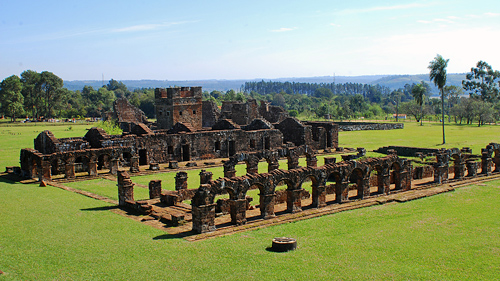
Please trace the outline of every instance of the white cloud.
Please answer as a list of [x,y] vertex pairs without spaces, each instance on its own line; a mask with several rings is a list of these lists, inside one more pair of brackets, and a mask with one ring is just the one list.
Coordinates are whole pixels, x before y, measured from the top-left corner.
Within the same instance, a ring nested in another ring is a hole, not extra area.
[[272,30],[270,31],[273,32],[285,32],[292,31],[298,28],[295,27],[291,28],[284,28],[283,26],[283,28]]
[[500,16],[500,13],[496,13],[488,12],[484,14],[484,15],[492,17],[495,17]]
[[341,27],[341,25],[340,24],[330,23],[330,26],[337,27]]

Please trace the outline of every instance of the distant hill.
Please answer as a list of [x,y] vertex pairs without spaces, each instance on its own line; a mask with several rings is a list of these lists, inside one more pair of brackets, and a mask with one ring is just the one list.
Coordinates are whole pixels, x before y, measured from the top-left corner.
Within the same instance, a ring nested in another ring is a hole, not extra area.
[[[434,86],[434,83],[430,82],[428,74],[421,74],[417,75],[397,75],[385,76],[370,83],[373,84],[377,84],[388,87],[392,89],[396,89],[404,87],[405,84],[419,83],[422,80],[431,85],[433,89],[433,93],[439,93],[438,88]],[[462,86],[462,82],[466,77],[466,73],[460,74],[447,74],[447,81],[446,85]]]
[[[434,92],[438,94],[438,91],[429,80],[428,74],[422,74],[418,75],[377,75],[355,76],[329,76],[307,77],[277,78],[273,79],[257,78],[259,79],[237,80],[180,80],[176,81],[164,80],[120,80],[132,91],[139,88],[155,88],[160,87],[164,88],[178,86],[202,86],[203,90],[210,91],[216,90],[224,92],[231,89],[238,90],[243,86],[245,82],[266,81],[312,83],[331,83],[335,80],[336,83],[348,83],[377,84],[394,89],[402,88],[406,83],[410,84],[419,82],[423,80],[434,87]],[[64,81],[64,87],[70,90],[82,90],[84,86],[88,85],[96,89],[103,86],[103,81],[95,80],[75,80],[73,81]],[[465,74],[448,74],[447,81],[447,85],[452,85],[461,86],[461,81],[465,78]],[[105,86],[109,81],[104,81]]]
[[[216,90],[221,91],[226,91],[231,89],[238,90],[243,86],[245,82],[266,81],[287,82],[316,83],[329,83],[333,82],[334,78],[333,76],[323,76],[319,77],[303,77],[285,78],[267,79],[263,78],[243,80],[181,80],[177,81],[163,80],[121,80],[127,87],[130,90],[141,88],[149,88],[183,86],[202,86],[203,90],[210,91]],[[335,83],[360,83],[369,84],[378,79],[385,77],[385,75],[373,75],[369,76],[335,76]],[[82,90],[84,86],[88,85],[94,88],[99,88],[108,83],[108,81],[90,80],[75,80],[71,81],[64,81],[64,87],[70,90]]]

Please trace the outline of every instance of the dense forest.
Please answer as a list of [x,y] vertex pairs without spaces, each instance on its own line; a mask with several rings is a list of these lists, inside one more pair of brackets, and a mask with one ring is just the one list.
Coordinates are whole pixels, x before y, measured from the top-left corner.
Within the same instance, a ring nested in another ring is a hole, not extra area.
[[[284,108],[293,116],[305,119],[322,119],[328,117],[338,120],[366,118],[388,119],[397,114],[416,120],[439,120],[442,113],[446,114],[449,122],[466,123],[478,122],[479,125],[500,120],[500,112],[499,87],[500,73],[481,60],[466,76],[461,87],[453,85],[443,87],[444,106],[440,99],[430,98],[431,86],[425,82],[406,84],[402,88],[392,89],[383,86],[358,83],[319,83],[263,81],[257,82],[246,82],[237,90],[203,92],[203,98],[212,100],[219,105],[224,101],[245,101],[249,99],[263,100]],[[13,75],[0,82],[0,113],[13,121],[17,118],[29,118],[35,120],[55,118],[72,118],[101,117],[103,113],[112,109],[113,101],[123,96],[140,109],[150,118],[154,118],[154,88],[138,88],[130,91],[124,83],[113,79],[101,87],[84,86],[81,90],[69,90],[63,87],[63,80],[53,73],[46,71],[40,73],[27,69],[19,76]]]

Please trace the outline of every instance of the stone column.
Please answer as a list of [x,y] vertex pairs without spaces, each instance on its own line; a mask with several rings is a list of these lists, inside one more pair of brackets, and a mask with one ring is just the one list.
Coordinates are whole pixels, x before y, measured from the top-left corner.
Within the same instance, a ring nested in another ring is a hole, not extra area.
[[336,162],[336,158],[334,157],[325,157],[324,160],[324,165],[333,164],[337,163]]
[[466,161],[467,173],[467,177],[476,177],[477,175],[478,163],[473,160],[468,160]]
[[109,162],[111,162],[110,165],[111,165],[110,169],[110,173],[114,175],[117,175],[118,174],[119,164],[119,159],[115,158],[114,158]]
[[51,163],[48,161],[43,160],[41,161],[42,173],[42,178],[47,180],[51,180]]
[[268,161],[268,172],[273,172],[271,171],[275,170],[279,169],[279,160],[277,159],[272,159]]
[[481,174],[490,175],[491,175],[492,156],[492,152],[491,149],[485,148],[487,149],[482,149],[482,154],[481,161],[482,159],[481,165],[482,169]]
[[240,199],[234,200],[230,199],[229,202],[230,207],[231,223],[237,225],[241,225],[246,224],[247,220],[246,219],[246,212],[247,200],[245,199]]
[[312,193],[312,206],[318,208],[320,208],[326,206],[326,186],[324,185],[320,185],[316,187],[313,186]]
[[65,168],[65,178],[71,179],[75,178],[75,163],[66,163]]
[[370,189],[369,178],[362,178],[362,179],[358,181],[358,188],[357,186],[358,192],[358,197],[361,199],[370,196]]
[[224,177],[228,178],[232,178],[235,177],[236,173],[236,171],[234,165],[224,165]]
[[125,171],[118,171],[117,175],[118,177],[118,187],[119,205],[121,206],[125,205],[126,200],[127,201],[134,201],[134,193],[133,188],[134,184],[130,179],[130,178],[129,174]]
[[213,173],[211,172],[207,172],[207,171],[202,169],[200,173],[199,172],[200,180],[200,184],[205,184],[209,183],[212,179]]
[[187,179],[188,177],[186,172],[179,172],[176,174],[175,181],[175,190],[179,190],[186,189],[188,188],[187,181]]
[[288,170],[290,170],[295,169],[299,167],[299,157],[294,155],[288,157]]
[[335,190],[336,198],[336,203],[340,203],[348,201],[348,192],[344,192],[348,187],[348,182],[342,182],[336,183]]
[[448,169],[449,169],[448,165],[443,165],[435,164],[434,167],[434,181],[439,184],[441,184],[447,181],[448,179]]
[[216,204],[207,204],[209,205],[192,206],[192,223],[193,231],[201,234],[202,233],[211,232],[216,230],[215,223],[215,210]]
[[151,180],[149,183],[149,198],[152,199],[156,198],[160,198],[161,194],[161,180]]
[[259,161],[255,159],[249,159],[246,164],[248,164],[247,165],[246,169],[248,174],[252,174],[254,175],[258,174],[258,167]]
[[311,168],[316,167],[317,167],[317,163],[318,161],[316,156],[313,155],[306,158],[307,167]]
[[274,194],[266,195],[260,194],[260,205],[261,215],[263,219],[267,219],[274,218],[275,216],[274,210],[275,200],[275,196]]
[[378,183],[378,193],[383,194],[389,194],[390,190],[390,176],[389,169],[387,168],[383,168],[382,171],[378,171],[378,175],[377,179]]
[[406,191],[411,189],[412,171],[412,166],[410,165],[405,166],[402,171],[400,176],[401,180],[401,189],[405,191]]
[[300,212],[302,211],[301,204],[301,194],[303,190],[301,187],[300,189],[292,190],[287,190],[287,211],[293,213]]
[[139,172],[139,157],[137,156],[132,156],[130,159],[130,172],[135,173]]
[[97,168],[97,161],[96,163],[95,159],[90,159],[88,165],[88,172],[90,176],[96,176],[98,175]]
[[457,162],[454,166],[454,179],[462,179],[465,175],[465,171],[466,167],[465,162],[461,161],[462,160],[457,160],[458,164]]

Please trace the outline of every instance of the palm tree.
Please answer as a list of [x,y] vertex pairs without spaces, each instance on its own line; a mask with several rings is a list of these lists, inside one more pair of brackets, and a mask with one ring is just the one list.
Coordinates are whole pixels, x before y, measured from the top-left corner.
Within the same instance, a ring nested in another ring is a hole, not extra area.
[[440,90],[441,94],[442,116],[442,122],[443,140],[443,144],[445,144],[445,139],[444,116],[444,87],[446,83],[447,74],[446,69],[449,59],[444,59],[441,55],[437,54],[433,61],[431,61],[428,67],[430,70],[429,78]]
[[420,107],[420,121],[422,127],[423,123],[422,125],[423,113],[423,104],[425,96],[425,94],[427,90],[423,84],[424,83],[419,83],[421,84],[416,84],[416,85],[412,87],[411,91],[414,98],[416,102]]

